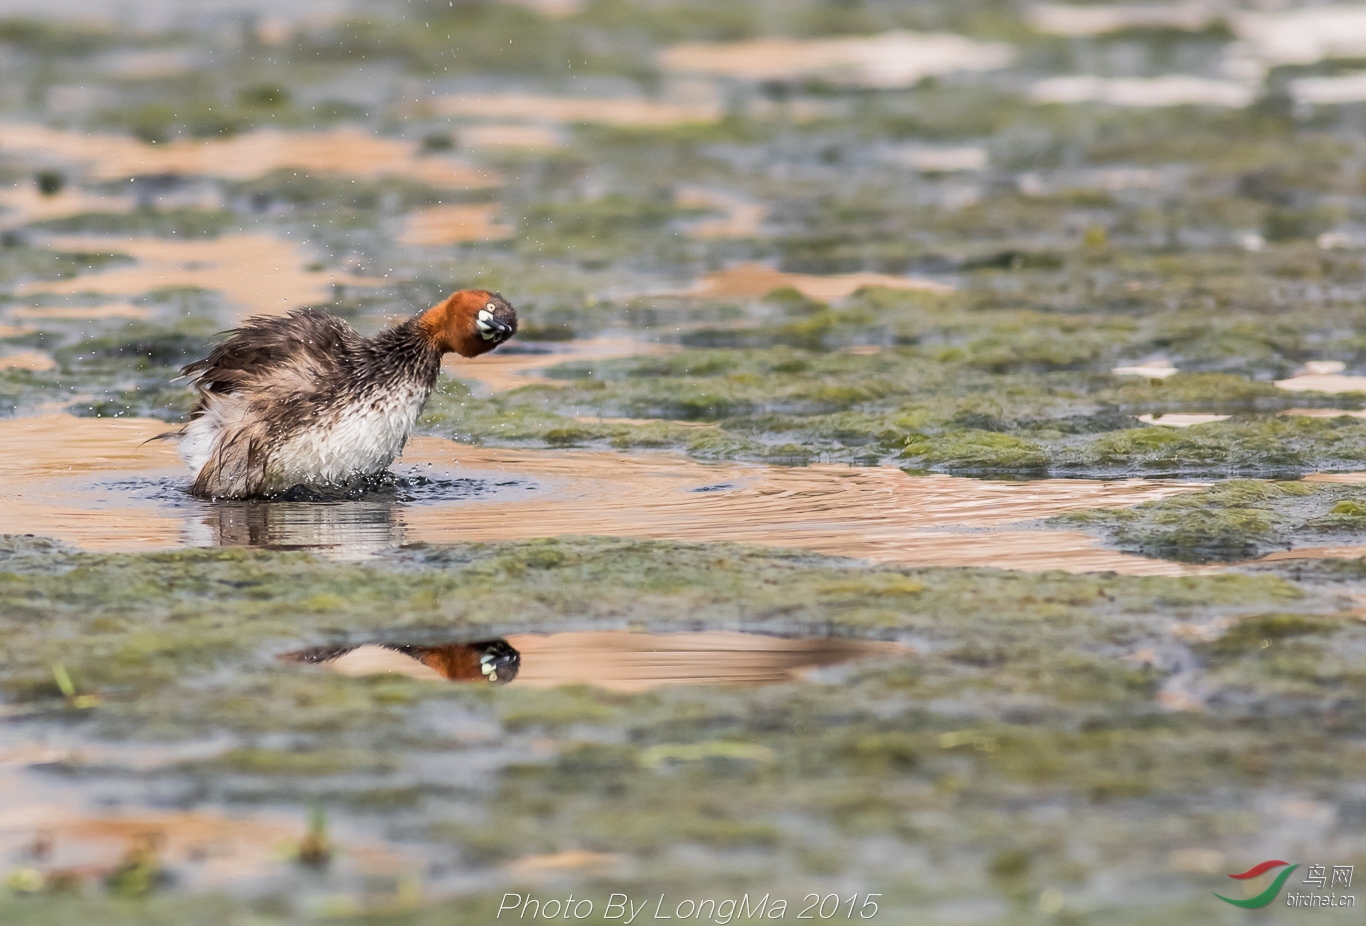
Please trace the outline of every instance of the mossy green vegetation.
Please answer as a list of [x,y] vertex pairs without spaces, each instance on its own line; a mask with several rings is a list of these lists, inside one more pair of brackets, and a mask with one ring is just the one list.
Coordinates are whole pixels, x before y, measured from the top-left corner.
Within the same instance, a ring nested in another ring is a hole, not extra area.
[[[614,193],[591,201],[580,200],[561,203],[538,203],[526,209],[520,219],[519,247],[540,257],[572,257],[581,263],[607,265],[626,249],[656,263],[676,263],[679,258],[667,250],[679,250],[677,231],[670,223],[698,214],[698,210],[674,206],[672,191],[664,190],[652,198],[636,198]],[[653,245],[648,254],[643,253],[651,241]]]
[[[51,330],[39,330],[11,340],[15,345],[38,347],[51,353],[56,363],[54,369],[39,371],[16,369],[0,370],[0,415],[28,412],[42,404],[67,399],[66,410],[73,414],[96,417],[156,417],[171,421],[185,420],[193,404],[193,394],[183,381],[177,381],[179,367],[204,355],[212,341],[213,328],[207,319],[192,317],[166,325],[113,319],[103,323],[53,324]],[[199,292],[163,292],[159,298],[146,300],[160,312],[174,312],[180,305],[202,303]]]
[[[1316,470],[1356,469],[1366,462],[1366,424],[1357,418],[1286,416],[1277,411],[1318,401],[1351,404],[1354,400],[1285,393],[1265,383],[1223,373],[1178,374],[1166,380],[1132,381],[1096,371],[987,373],[953,351],[890,347],[874,355],[811,351],[787,347],[742,350],[690,349],[658,358],[565,363],[546,372],[553,385],[533,385],[481,400],[458,384],[443,384],[429,404],[422,426],[431,432],[467,440],[554,445],[566,443],[682,449],[704,458],[770,459],[772,446],[796,446],[807,460],[891,463],[909,468],[968,475],[1129,475],[1288,476]],[[1182,428],[1142,424],[1136,416],[1177,412],[1234,413],[1234,419]],[[610,418],[659,419],[657,423],[612,422]]]
[[25,240],[22,235],[13,235],[7,240],[0,239],[0,281],[8,285],[34,280],[50,280],[67,279],[106,268],[133,262],[129,256],[117,252],[116,244],[110,241],[110,251],[90,252],[77,252],[61,251],[35,246]]
[[119,34],[108,26],[91,23],[55,23],[40,17],[8,16],[0,20],[0,41],[11,50],[42,56],[85,56],[108,48],[118,42]]
[[1119,548],[1144,555],[1187,562],[1232,561],[1251,559],[1277,549],[1326,543],[1359,542],[1366,524],[1366,488],[1352,484],[1234,481],[1218,483],[1209,488],[1123,509],[1086,511],[1058,516],[1048,522],[1056,526],[1079,527],[1100,531]]
[[[294,215],[308,215],[311,221],[326,221],[344,226],[372,226],[377,218],[443,202],[442,191],[416,179],[398,176],[368,178],[312,173],[305,169],[280,168],[255,179],[231,184],[226,192],[237,210],[258,213],[287,206]],[[487,194],[480,191],[464,191],[453,198],[486,198]]]
[[[994,308],[977,295],[929,296],[871,289],[836,309],[782,291],[731,312],[742,324],[689,323],[677,337],[687,345],[676,353],[620,360],[569,362],[548,369],[548,382],[481,399],[456,382],[444,382],[428,406],[424,430],[465,440],[552,446],[573,445],[680,449],[704,458],[819,460],[892,463],[910,468],[970,475],[1123,475],[1289,476],[1316,470],[1354,469],[1366,462],[1366,423],[1357,418],[1282,415],[1283,410],[1319,404],[1351,409],[1361,397],[1289,393],[1258,377],[1287,374],[1306,339],[1323,337],[1330,319],[1306,319],[1279,344],[1263,331],[1253,343],[1250,320],[1180,328],[1183,338],[1158,334],[1158,322]],[[577,310],[562,298],[533,299],[526,313],[528,331],[558,339],[611,314],[612,305]],[[328,306],[354,319],[401,301],[416,307],[439,299],[440,284],[416,281]],[[121,406],[173,420],[185,407],[166,382],[146,377],[144,386],[121,390]],[[1162,346],[1198,369],[1159,380],[1114,376],[1108,370]],[[1234,419],[1179,429],[1160,425],[1160,415],[1183,412],[1230,413]],[[707,317],[686,302],[644,313],[645,334],[677,317]],[[1227,357],[1256,357],[1255,365],[1229,370]],[[1142,425],[1137,415],[1157,415],[1158,426]],[[612,422],[611,418],[658,419],[657,423]]]
[[[576,891],[783,890],[806,879],[837,876],[870,845],[933,853],[959,873],[952,886],[879,863],[858,864],[894,910],[965,897],[1033,896],[1060,879],[1080,891],[1110,868],[1062,849],[1060,821],[1020,817],[1020,802],[1067,807],[1067,844],[1102,849],[1123,829],[1127,869],[1163,873],[1172,844],[1230,850],[1259,820],[1259,795],[1313,786],[1325,800],[1361,758],[1350,735],[1324,739],[1321,723],[1345,734],[1366,728],[1360,678],[1350,655],[1366,642],[1363,624],[1338,610],[1346,589],[1264,572],[1181,578],[1024,574],[985,570],[872,568],[837,559],[740,547],[588,539],[410,547],[364,565],[247,549],[93,556],[27,537],[0,540],[0,626],[8,642],[0,677],[0,705],[32,735],[77,736],[92,756],[109,740],[163,749],[209,741],[214,748],[128,776],[115,757],[67,760],[46,772],[106,783],[134,802],[148,789],[213,795],[243,811],[292,809],[303,840],[320,798],[328,814],[332,855],[344,860],[354,826],[382,811],[396,846],[490,876],[517,858],[581,850],[630,858],[631,871],[576,882]],[[626,694],[584,686],[549,691],[420,681],[387,675],[349,678],[272,657],[303,645],[440,642],[521,632],[630,628],[668,633],[701,627],[781,634],[836,634],[902,640],[909,649],[765,689],[689,687]],[[150,855],[126,863],[117,884],[79,886],[83,900],[0,899],[25,924],[40,910],[101,910],[105,894],[144,896],[146,916],[178,904],[174,881],[133,877],[175,866]],[[267,922],[308,914],[284,879],[268,889]],[[1199,677],[1204,710],[1174,713],[1163,705],[1171,684]],[[77,710],[53,679],[54,663],[95,706]],[[1189,626],[1225,628],[1187,646]],[[680,845],[692,847],[686,872],[669,861]],[[735,854],[757,853],[764,862],[734,870]],[[453,766],[482,771],[452,778]]]
[[188,238],[210,238],[217,237],[237,224],[236,216],[228,211],[187,208],[163,209],[142,208],[127,212],[92,212],[32,223],[26,229],[37,233],[148,236]]
[[[710,457],[898,463],[914,469],[981,475],[1124,474],[1282,475],[1361,466],[1359,423],[1279,421],[1272,414],[1299,405],[1359,408],[1362,398],[1287,394],[1271,385],[1311,360],[1339,360],[1357,371],[1365,360],[1355,288],[1364,268],[1351,232],[1360,173],[1354,166],[1347,107],[1294,119],[1277,101],[1294,69],[1271,76],[1267,102],[1241,110],[1039,106],[987,79],[930,80],[892,93],[793,81],[729,87],[716,123],[667,126],[562,125],[557,148],[516,152],[461,146],[462,121],[433,117],[426,110],[339,100],[349,68],[392,66],[396,75],[452,75],[437,93],[475,91],[468,74],[521,74],[527,93],[580,93],[579,76],[605,80],[591,95],[674,99],[653,55],[670,42],[734,40],[768,34],[841,35],[892,28],[950,29],[1016,43],[1029,78],[1105,61],[1144,71],[1199,58],[1226,41],[1221,30],[1143,30],[1065,41],[1032,33],[1019,12],[973,2],[960,8],[686,3],[639,8],[601,1],[556,21],[521,6],[482,2],[370,11],[363,17],[300,26],[273,52],[249,28],[235,51],[214,48],[214,67],[169,80],[118,79],[72,122],[168,137],[335,124],[338,114],[501,172],[499,188],[442,192],[414,179],[317,174],[293,168],[243,182],[197,181],[220,194],[221,210],[185,207],[178,178],[161,178],[134,213],[70,215],[21,229],[0,253],[0,278],[27,279],[25,237],[56,231],[209,235],[240,226],[286,233],[319,249],[319,266],[344,266],[393,283],[368,292],[340,291],[328,306],[365,326],[421,308],[458,283],[502,289],[522,310],[525,336],[562,339],[610,330],[683,345],[679,363],[663,374],[627,360],[560,369],[570,387],[476,400],[453,389],[431,407],[432,432],[552,446],[668,447]],[[950,297],[871,289],[828,305],[790,291],[759,298],[643,295],[686,286],[704,272],[754,258],[809,274],[855,271],[929,275],[959,287]],[[498,198],[513,239],[416,249],[395,242],[404,214],[435,203]],[[736,239],[691,237],[698,210],[678,205],[688,185],[764,206],[762,231]],[[960,171],[907,168],[904,145],[981,149],[986,167]],[[1136,426],[1133,416],[1186,411],[1245,416],[1177,434]],[[1113,378],[1109,371],[1159,355],[1184,371],[1162,383]],[[158,384],[147,399],[120,389],[118,407],[172,417],[180,408]],[[576,418],[628,417],[711,422],[713,429],[578,422]],[[162,46],[115,30],[102,39],[128,51]],[[33,70],[35,100],[56,79]]]
[[[1284,415],[1295,408],[1362,410],[1366,395],[1290,393],[1273,385],[1315,360],[1366,373],[1361,107],[1292,104],[1295,79],[1360,71],[1347,60],[1272,68],[1247,108],[1036,105],[1023,90],[1049,75],[1216,77],[1236,38],[1227,23],[1063,37],[1037,33],[1019,2],[588,0],[544,15],[533,2],[377,0],[335,19],[211,14],[157,31],[109,23],[0,19],[4,122],[122,134],[153,144],[345,125],[488,171],[488,188],[445,190],[412,177],[290,168],[247,179],[106,176],[92,163],[5,146],[0,181],[10,187],[0,244],[0,349],[48,352],[54,370],[0,370],[0,414],[62,405],[80,414],[185,417],[191,392],[170,378],[241,310],[200,290],[125,294],[148,320],[59,318],[15,309],[99,304],[101,296],[24,296],[26,283],[77,277],[121,263],[119,236],[273,234],[313,250],[311,269],[340,269],[377,285],[337,287],[324,306],[366,330],[429,306],[459,285],[502,290],[522,316],[516,347],[536,350],[599,335],[638,337],[659,354],[558,364],[522,388],[491,395],[444,378],[420,429],[494,445],[683,451],[700,458],[873,464],[970,475],[1277,477],[1366,465],[1366,421]],[[140,842],[103,871],[52,871],[28,848],[0,858],[0,923],[15,924],[494,923],[502,890],[551,889],[602,898],[880,891],[885,922],[1209,923],[1213,889],[1252,847],[1285,833],[1347,865],[1362,817],[1363,561],[1268,563],[1179,579],[886,568],[781,551],[577,538],[495,545],[417,546],[352,562],[253,549],[94,556],[35,538],[0,538],[0,786],[96,814],[205,811],[297,821],[293,835],[267,847],[263,878],[206,890],[179,875],[196,861]],[[762,688],[461,685],[396,676],[349,677],[275,658],[288,650],[378,642],[426,644],[527,632],[630,628],[664,633],[714,630],[898,640],[906,650]],[[1366,527],[1366,500],[1354,486],[1238,480],[1129,511],[1086,512],[1053,524],[1095,531],[1126,550],[1192,562],[1239,561],[1291,545],[1356,543]],[[894,28],[1013,43],[1014,65],[883,90],[822,79],[700,80],[662,71],[660,53],[674,43],[870,35]],[[588,125],[544,115],[539,146],[510,149],[477,130],[518,118],[449,116],[429,98],[488,92],[716,104],[715,119],[675,125]],[[706,295],[704,276],[752,260],[792,273],[921,276],[954,287],[947,295],[875,287],[823,301],[790,286],[759,296]],[[419,247],[403,234],[412,212],[443,203],[497,204],[512,236]],[[63,213],[63,196],[132,196],[133,211]],[[403,853],[402,875],[356,873],[375,845]],[[1182,430],[1138,421],[1180,412],[1233,416]],[[61,234],[104,235],[108,245],[68,254],[46,246]],[[1156,359],[1182,371],[1162,380],[1112,374]],[[711,238],[700,221],[745,218],[738,233]]]
[[[1306,406],[1358,407],[1362,397],[1285,392],[1270,381],[1292,374],[1304,360],[1332,357],[1354,364],[1355,339],[1341,335],[1355,311],[1345,305],[1286,316],[1245,288],[1245,258],[1155,256],[1147,259],[1115,254],[1038,272],[1018,271],[1020,285],[987,277],[949,297],[869,288],[831,307],[786,289],[756,300],[734,300],[710,322],[694,300],[673,298],[625,308],[620,317],[639,323],[643,335],[681,341],[683,351],[662,357],[567,363],[546,372],[557,389],[533,386],[480,403],[451,387],[431,405],[427,427],[466,438],[555,443],[545,435],[573,432],[577,443],[650,446],[671,429],[673,447],[696,453],[764,458],[771,444],[800,445],[807,459],[900,462],[909,467],[972,475],[1017,474],[1285,475],[1361,466],[1366,428],[1356,419],[1283,416],[1280,412]],[[712,423],[727,439],[719,443],[673,429],[571,421],[580,418],[651,418]],[[1135,418],[1180,412],[1232,414],[1235,420],[1182,429],[1143,425]],[[1157,354],[1184,371],[1164,380],[1114,376],[1110,371]],[[587,317],[561,305],[556,316],[570,326]],[[1205,307],[1227,299],[1240,305],[1212,313]],[[676,334],[664,334],[670,318],[684,320]],[[1331,273],[1356,273],[1350,261]]]

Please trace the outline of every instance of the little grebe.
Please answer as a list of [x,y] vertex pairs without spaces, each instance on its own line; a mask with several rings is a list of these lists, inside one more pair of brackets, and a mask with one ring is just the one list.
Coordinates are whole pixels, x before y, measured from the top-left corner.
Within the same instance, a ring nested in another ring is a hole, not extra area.
[[443,355],[449,351],[472,358],[499,346],[518,330],[515,309],[498,294],[480,290],[463,290],[410,319],[368,338],[337,317],[306,308],[282,317],[252,317],[201,360],[186,366],[180,372],[191,380],[199,398],[188,425],[175,433],[181,455],[196,475],[190,490],[197,496],[236,499],[273,496],[298,486],[321,487],[344,485],[357,477],[379,475],[399,456],[435,384]]

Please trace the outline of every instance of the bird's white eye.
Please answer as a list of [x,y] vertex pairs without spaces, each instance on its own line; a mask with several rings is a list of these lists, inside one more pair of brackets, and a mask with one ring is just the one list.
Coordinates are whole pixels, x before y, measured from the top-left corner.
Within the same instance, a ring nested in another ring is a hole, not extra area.
[[492,302],[486,303],[485,309],[491,312],[496,310],[496,304]]

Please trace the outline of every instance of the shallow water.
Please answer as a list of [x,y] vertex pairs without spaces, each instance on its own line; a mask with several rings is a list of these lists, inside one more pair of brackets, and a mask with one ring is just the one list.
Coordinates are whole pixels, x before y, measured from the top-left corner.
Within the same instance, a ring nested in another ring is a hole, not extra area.
[[187,240],[109,236],[72,236],[49,238],[46,243],[58,250],[116,252],[131,255],[137,263],[57,281],[31,281],[15,287],[15,296],[92,293],[126,298],[169,287],[193,287],[221,292],[227,302],[238,310],[237,320],[254,314],[281,314],[302,306],[328,302],[335,285],[374,286],[387,282],[333,270],[309,270],[318,258],[307,245],[268,234],[243,233],[207,240]]
[[[64,189],[52,195],[43,195],[34,185],[24,184],[0,190],[0,205],[5,211],[0,216],[0,225],[7,227],[18,227],[31,222],[55,219],[87,212],[127,212],[133,210],[135,203],[131,196],[107,196],[93,195],[77,188]],[[4,148],[5,136],[0,133],[0,151]]]
[[1366,410],[1358,410],[1323,408],[1295,408],[1286,410],[1282,414],[1295,416],[1328,418],[1339,417],[1366,417]]
[[1146,414],[1137,416],[1138,420],[1148,424],[1170,427],[1188,427],[1201,424],[1213,423],[1230,419],[1231,415],[1188,413],[1169,413],[1156,416]]
[[1134,107],[1162,107],[1188,105],[1240,108],[1247,106],[1256,98],[1257,88],[1241,82],[1184,76],[1168,76],[1153,78],[1108,78],[1081,75],[1044,79],[1030,88],[1030,98],[1036,102],[1072,104],[1091,102]]
[[472,241],[499,240],[511,237],[513,229],[497,220],[503,208],[498,204],[462,204],[435,206],[415,211],[408,216],[398,240],[406,245],[430,246]]
[[[12,799],[0,804],[0,856],[11,861],[6,873],[12,886],[24,878],[77,891],[88,890],[140,856],[153,861],[177,888],[199,891],[239,890],[258,891],[291,877],[292,860],[309,830],[306,819],[274,812],[237,813],[219,810],[180,810],[140,807],[101,806],[78,786],[63,786],[49,774],[37,778],[24,770],[42,767],[80,769],[106,761],[127,766],[130,757],[91,743],[71,746],[30,746],[0,752],[0,785]],[[350,879],[395,875],[409,869],[417,860],[401,848],[349,830],[331,833],[333,878]],[[153,768],[193,758],[193,751],[171,748],[158,757],[156,747],[141,748]]]
[[[151,839],[174,880],[147,898],[149,922],[227,919],[265,923],[371,920],[491,923],[503,889],[736,892],[884,891],[881,921],[950,923],[1042,918],[1206,922],[1245,852],[1352,863],[1360,854],[1361,564],[1189,567],[1112,552],[1089,534],[1035,529],[1050,514],[1162,498],[1195,485],[1152,481],[977,481],[844,466],[707,465],[669,454],[494,449],[417,438],[390,483],[354,497],[222,504],[191,499],[173,447],[140,444],[161,422],[53,417],[0,422],[0,526],[112,551],[249,545],[322,554],[78,558],[11,537],[0,610],[7,646],[0,698],[0,923],[108,920],[105,877]],[[447,365],[479,395],[533,386],[487,403],[445,390],[442,432],[574,441],[569,415],[654,415],[702,396],[709,421],[619,419],[581,439],[619,445],[662,438],[702,456],[857,460],[920,433],[947,459],[986,459],[1006,473],[1038,443],[1048,460],[1115,459],[1118,472],[1171,463],[1223,478],[1220,453],[1359,468],[1360,424],[1273,421],[1271,411],[1331,401],[1267,388],[1361,390],[1342,362],[1361,323],[1360,111],[1324,104],[1360,97],[1361,11],[1349,6],[1247,12],[1198,2],[1159,7],[845,4],[454,3],[209,0],[155,16],[124,11],[91,36],[73,14],[29,44],[26,24],[0,29],[4,95],[0,334],[50,372],[0,374],[19,408],[169,408],[162,358],[241,315],[316,303],[368,327],[451,284],[501,288],[536,329],[709,343],[708,364],[642,363],[602,379],[598,360],[671,349],[607,336]],[[56,237],[24,224],[97,211],[68,228],[176,228],[229,229],[217,243]],[[1235,511],[1248,488],[1209,508],[1210,529],[1233,532],[1325,507],[1326,493]],[[891,564],[1116,570],[1146,577],[942,569],[873,569],[705,541],[770,544]],[[1360,555],[1358,509],[1344,504],[1330,532],[1270,558]],[[295,863],[314,800],[325,807],[337,850],[329,871]],[[394,550],[413,541],[508,540],[586,533],[662,542],[600,540]],[[55,895],[62,868],[80,871],[82,897],[12,897],[31,872]],[[276,661],[286,649],[364,643],[321,666]],[[123,267],[42,250],[48,243],[130,254]],[[566,359],[597,374],[577,381],[543,376]],[[412,912],[449,892],[483,905]],[[827,639],[836,633],[906,641],[907,649]],[[469,649],[502,633],[498,667]],[[1113,407],[1186,432],[1092,414]],[[788,285],[832,309],[767,296]],[[515,655],[518,674],[505,689],[487,682]],[[33,192],[50,169],[66,182],[55,196]],[[1184,511],[1174,529],[1199,534],[1203,513]],[[1055,97],[1116,102],[1034,105],[1050,84]],[[147,364],[132,341],[166,336]],[[370,268],[371,280],[308,267]],[[1135,884],[1165,885],[1135,908]],[[215,20],[199,8],[259,10]],[[857,293],[871,285],[942,293]],[[911,23],[940,36],[886,33]]]
[[499,184],[497,174],[450,158],[423,156],[419,143],[383,137],[355,128],[342,128],[331,131],[290,133],[264,129],[228,139],[177,139],[156,146],[122,135],[70,132],[32,124],[0,124],[0,152],[54,158],[86,164],[95,180],[119,180],[139,175],[178,174],[243,179],[254,178],[282,168],[297,168],[319,173],[336,173],[370,177],[386,175],[408,176],[444,189],[483,188]]
[[554,127],[541,125],[505,124],[500,123],[463,126],[458,133],[460,143],[467,148],[495,151],[502,149],[526,152],[542,152],[562,147],[564,139],[563,133]]
[[1095,35],[1135,28],[1161,28],[1196,30],[1206,27],[1217,16],[1213,9],[1202,4],[1178,3],[1159,6],[1115,5],[1095,6],[1041,5],[1030,8],[1028,16],[1031,25],[1042,32],[1073,36]]
[[1016,49],[1004,43],[981,42],[950,34],[897,31],[868,36],[827,38],[807,40],[772,38],[721,44],[685,44],[666,49],[660,56],[660,66],[667,72],[735,77],[750,80],[785,80],[820,79],[842,85],[883,88],[907,87],[926,77],[962,71],[991,71],[1011,63]]
[[885,563],[1118,572],[1147,575],[1195,573],[1208,570],[1108,551],[1082,532],[1037,530],[1013,525],[1081,509],[1130,505],[1194,490],[1201,484],[1154,481],[1045,480],[1001,482],[942,476],[912,476],[892,467],[815,466],[792,468],[737,464],[702,464],[670,454],[632,455],[583,451],[537,451],[475,447],[437,438],[413,438],[394,470],[408,480],[392,491],[349,500],[318,502],[204,502],[183,494],[188,478],[169,442],[146,440],[167,430],[165,423],[138,419],[90,419],[52,416],[0,421],[0,533],[46,534],[92,550],[132,550],[191,546],[260,545],[356,556],[414,542],[496,541],[587,534],[704,542],[724,541],[798,548]]
[[41,351],[25,350],[0,355],[0,370],[18,370],[43,371],[52,369],[55,365],[55,361],[51,356]]
[[830,300],[846,298],[862,288],[871,286],[942,293],[952,292],[953,286],[932,280],[875,273],[860,273],[817,275],[785,272],[757,263],[745,263],[706,276],[684,292],[688,295],[707,297],[758,297],[777,289],[792,287],[811,299]]
[[398,674],[417,679],[514,684],[524,687],[549,688],[569,684],[584,684],[621,692],[639,692],[670,685],[757,685],[782,683],[806,678],[808,671],[866,657],[905,654],[909,650],[901,644],[844,638],[795,639],[719,631],[677,634],[650,634],[625,631],[598,631],[548,634],[515,634],[493,640],[430,645],[369,644],[339,649],[302,650],[281,655],[282,659],[317,665],[345,675]]
[[683,187],[676,192],[675,201],[678,206],[685,208],[701,208],[721,213],[718,217],[710,217],[688,222],[684,234],[697,239],[750,238],[761,236],[763,225],[769,215],[769,208],[762,204],[750,202],[720,192],[698,187]]
[[1240,10],[1199,3],[1177,3],[1156,5],[1037,6],[1028,11],[1031,24],[1040,31],[1069,36],[1097,36],[1139,29],[1199,31],[1219,23],[1227,26],[1239,40],[1225,55],[1220,70],[1243,82],[1244,92],[1250,94],[1255,88],[1250,81],[1259,80],[1269,68],[1279,65],[1311,63],[1326,58],[1354,59],[1366,52],[1366,11],[1353,4],[1336,4],[1286,10],[1267,4],[1259,10]]
[[436,112],[449,116],[559,123],[589,123],[619,126],[648,126],[659,127],[716,122],[725,114],[719,100],[693,101],[664,101],[625,97],[618,98],[551,96],[519,94],[468,94],[436,97],[423,104]]
[[1276,381],[1275,385],[1279,388],[1290,391],[1298,391],[1334,394],[1366,392],[1366,376],[1350,375],[1339,373],[1319,373],[1307,372],[1287,379]]

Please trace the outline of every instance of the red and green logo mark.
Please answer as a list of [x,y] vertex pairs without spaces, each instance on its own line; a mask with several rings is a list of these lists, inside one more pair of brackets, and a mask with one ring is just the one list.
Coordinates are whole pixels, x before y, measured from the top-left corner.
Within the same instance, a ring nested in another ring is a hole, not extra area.
[[1229,877],[1239,880],[1245,880],[1257,877],[1272,869],[1289,865],[1276,876],[1274,880],[1266,889],[1256,896],[1244,899],[1232,899],[1216,893],[1213,895],[1232,905],[1246,909],[1258,909],[1268,906],[1276,899],[1290,875],[1300,866],[1279,860],[1266,860],[1242,873],[1230,874]]

